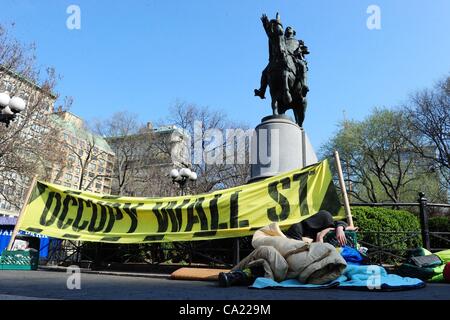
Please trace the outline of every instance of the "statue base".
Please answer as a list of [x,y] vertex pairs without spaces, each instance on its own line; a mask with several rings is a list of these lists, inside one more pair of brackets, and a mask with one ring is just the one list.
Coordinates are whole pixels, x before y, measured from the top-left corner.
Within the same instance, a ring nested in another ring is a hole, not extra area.
[[263,118],[260,124],[256,127],[252,138],[251,149],[251,177],[249,183],[307,166],[318,161],[317,157],[310,143],[305,131],[301,128],[287,115],[271,115]]

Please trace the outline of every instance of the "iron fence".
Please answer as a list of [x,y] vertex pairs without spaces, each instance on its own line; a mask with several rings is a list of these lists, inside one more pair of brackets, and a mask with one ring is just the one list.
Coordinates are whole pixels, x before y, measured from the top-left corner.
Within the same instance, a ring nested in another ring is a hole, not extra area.
[[[450,209],[450,204],[428,203],[424,193],[421,192],[417,202],[401,203],[397,202],[371,203],[351,203],[350,207],[390,207],[396,209],[404,207],[417,207],[419,210],[420,230],[414,231],[358,231],[359,236],[357,241],[362,245],[368,248],[368,255],[372,263],[382,263],[387,260],[396,261],[403,261],[409,252],[416,248],[392,249],[393,245],[403,242],[408,242],[409,239],[415,238],[420,234],[422,241],[422,246],[428,250],[434,252],[450,248],[450,230],[442,231],[435,231],[431,232],[429,229],[429,208],[443,208]],[[385,243],[382,239],[389,235],[402,235],[395,242]],[[447,246],[443,248],[431,246],[431,239],[438,239]],[[372,239],[377,239],[374,241],[368,242],[361,240],[366,235],[373,235]]]

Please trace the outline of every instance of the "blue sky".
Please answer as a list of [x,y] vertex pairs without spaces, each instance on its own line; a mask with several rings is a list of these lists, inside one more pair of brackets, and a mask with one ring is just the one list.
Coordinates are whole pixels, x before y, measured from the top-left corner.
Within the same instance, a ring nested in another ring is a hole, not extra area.
[[[421,1],[417,0],[328,0],[232,0],[214,1],[210,0],[170,1],[136,0],[130,1],[96,0],[23,0],[19,1],[1,0],[0,21],[4,23],[15,22],[14,34],[20,41],[37,43],[38,62],[43,66],[54,66],[63,77],[58,83],[57,90],[61,96],[74,96],[72,111],[86,119],[105,118],[118,111],[129,110],[138,114],[142,121],[155,121],[166,116],[168,107],[178,100],[190,102],[225,111],[232,118],[255,126],[263,116],[270,114],[270,99],[263,100],[253,97],[253,89],[258,87],[261,72],[268,60],[267,39],[259,19],[263,12],[272,17],[280,11],[283,24],[293,26],[297,31],[297,36],[305,41],[312,53],[308,56],[310,93],[305,127],[316,150],[336,131],[336,124],[343,119],[343,109],[349,119],[363,119],[374,106],[396,106],[415,90],[430,86],[450,71],[450,0]],[[70,30],[66,28],[67,8],[72,3],[81,8],[81,30]],[[366,27],[367,7],[374,4],[381,8],[381,30],[370,30]]]

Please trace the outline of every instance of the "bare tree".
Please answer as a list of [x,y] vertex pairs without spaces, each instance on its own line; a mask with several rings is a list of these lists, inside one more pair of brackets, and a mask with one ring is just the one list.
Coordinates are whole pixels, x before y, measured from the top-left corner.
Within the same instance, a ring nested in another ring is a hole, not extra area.
[[443,178],[444,187],[448,188],[450,184],[450,76],[438,82],[433,89],[426,89],[416,93],[411,97],[409,102],[404,107],[409,120],[410,125],[414,133],[413,137],[420,137],[420,139],[411,139],[410,135],[405,137],[416,153],[422,157],[429,160],[440,173]]
[[[177,102],[170,110],[170,115],[166,121],[179,127],[185,131],[191,138],[190,145],[192,165],[193,169],[197,172],[199,179],[196,184],[195,192],[208,192],[212,190],[226,188],[244,184],[248,181],[250,169],[248,156],[249,144],[248,141],[241,152],[246,154],[244,163],[235,163],[236,147],[234,138],[226,134],[228,129],[233,129],[240,128],[246,130],[246,126],[237,124],[229,121],[224,113],[217,111],[213,111],[206,107],[199,107],[195,105],[182,102]],[[222,136],[221,143],[211,143],[216,137],[211,136],[212,131]],[[231,146],[233,150],[230,154],[226,152],[226,148]],[[206,161],[214,157],[216,161]]]
[[28,186],[31,176],[47,177],[52,163],[61,161],[61,153],[55,152],[62,146],[55,138],[55,129],[49,115],[52,111],[53,103],[57,97],[52,93],[56,82],[56,75],[54,70],[49,67],[43,75],[37,65],[34,45],[24,45],[11,37],[7,28],[0,25],[0,91],[8,91],[11,96],[18,96],[26,100],[26,109],[18,115],[8,128],[0,123],[0,178],[1,184],[0,197],[6,200],[18,209],[23,201],[24,191]]
[[[171,108],[169,117],[154,128],[150,123],[143,125],[137,120],[137,116],[124,112],[117,113],[109,119],[97,122],[95,131],[106,138],[116,156],[113,178],[113,193],[132,196],[173,196],[179,194],[179,188],[172,181],[169,175],[171,169],[175,167],[189,167],[198,174],[198,181],[194,183],[188,183],[186,191],[190,193],[198,193],[245,184],[248,180],[249,174],[248,155],[245,162],[237,164],[231,161],[227,161],[230,156],[225,150],[227,143],[226,129],[233,127],[232,123],[227,121],[224,114],[184,103],[178,103]],[[208,129],[217,129],[224,141],[212,149],[208,145]],[[218,163],[211,163],[204,161],[205,157],[219,150],[222,157]],[[190,162],[194,157],[194,146],[199,143],[202,161],[198,163]],[[248,154],[248,142],[240,149],[241,153]],[[201,127],[194,131],[195,121],[202,123]],[[234,151],[230,157],[236,156]],[[233,140],[232,148],[236,147]]]
[[151,134],[145,131],[143,126],[137,119],[137,115],[125,111],[116,113],[111,118],[101,121],[97,121],[95,125],[95,131],[100,135],[106,138],[108,142],[115,154],[115,161],[114,170],[112,175],[113,181],[113,193],[123,195],[137,195],[137,183],[142,182],[139,172],[143,169],[144,163],[142,163],[143,155],[149,148],[147,142],[151,141]]

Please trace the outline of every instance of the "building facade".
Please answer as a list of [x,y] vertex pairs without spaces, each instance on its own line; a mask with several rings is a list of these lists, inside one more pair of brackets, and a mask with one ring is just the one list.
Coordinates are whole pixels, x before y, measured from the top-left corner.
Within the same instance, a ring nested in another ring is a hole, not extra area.
[[66,163],[54,163],[51,172],[51,179],[54,183],[71,188],[99,193],[110,194],[112,185],[112,176],[115,157],[114,153],[104,138],[98,135],[93,134],[85,125],[83,120],[79,117],[70,112],[59,109],[51,115],[54,122],[60,129],[60,137],[64,142],[62,151],[66,156]]
[[189,148],[190,144],[189,135],[181,129],[176,126],[172,125],[155,128],[149,122],[146,127],[137,134],[124,137],[110,137],[106,138],[108,143],[116,154],[116,162],[114,168],[112,190],[113,194],[132,196],[167,196],[176,194],[176,190],[169,176],[170,170],[174,168],[190,167],[190,163]]
[[[111,194],[113,166],[115,157],[114,153],[103,138],[90,132],[86,127],[83,120],[72,113],[59,109],[55,111],[54,106],[57,97],[43,89],[29,80],[15,73],[0,66],[0,92],[8,92],[10,96],[19,96],[27,103],[24,111],[18,114],[10,127],[6,128],[4,124],[0,124],[0,196],[0,215],[18,216],[33,175],[40,179],[72,188],[107,194]],[[21,161],[28,162],[28,167],[17,165]],[[17,141],[8,149],[8,141]],[[50,157],[39,157],[47,152]],[[18,162],[12,166],[13,161]],[[49,138],[51,134],[51,143]]]

